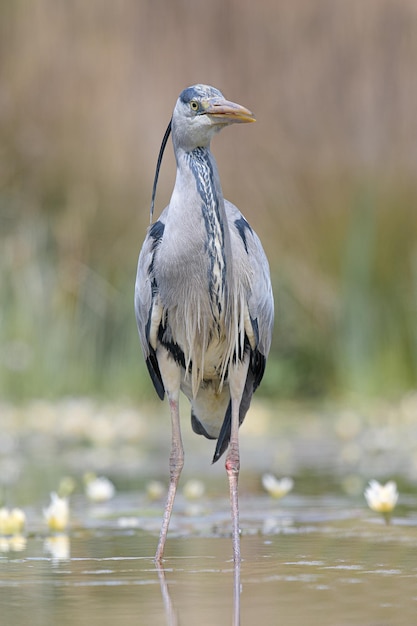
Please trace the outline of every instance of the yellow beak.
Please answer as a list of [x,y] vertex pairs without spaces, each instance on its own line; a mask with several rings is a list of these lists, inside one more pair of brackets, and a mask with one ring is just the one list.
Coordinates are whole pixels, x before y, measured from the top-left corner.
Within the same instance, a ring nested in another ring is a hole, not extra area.
[[252,112],[245,107],[236,103],[220,98],[212,98],[203,103],[204,113],[210,116],[214,123],[224,124],[237,123],[242,123],[255,122],[256,120]]

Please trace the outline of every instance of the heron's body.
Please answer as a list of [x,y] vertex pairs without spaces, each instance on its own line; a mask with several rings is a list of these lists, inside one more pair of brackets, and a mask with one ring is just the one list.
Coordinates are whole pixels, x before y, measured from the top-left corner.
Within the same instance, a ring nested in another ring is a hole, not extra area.
[[[273,303],[268,264],[259,239],[236,207],[223,198],[217,167],[209,146],[211,137],[216,128],[199,121],[210,116],[209,106],[215,101],[218,108],[229,104],[214,88],[199,85],[182,92],[172,118],[173,141],[177,165],[176,181],[170,202],[157,221],[149,229],[139,258],[135,297],[135,304],[140,339],[150,374],[157,392],[162,399],[167,392],[170,403],[173,426],[173,452],[171,456],[171,475],[178,474],[171,482],[173,494],[170,508],[166,512],[166,530],[162,531],[157,558],[161,558],[176,486],[182,466],[183,456],[179,425],[178,394],[180,388],[190,400],[192,427],[196,433],[218,440],[214,460],[218,459],[231,442],[228,458],[235,474],[237,487],[238,459],[237,431],[249,407],[252,395],[262,378],[270,345],[273,319]],[[224,106],[218,116],[226,120],[222,125],[235,121],[253,121],[250,112],[236,105],[239,118],[231,120],[233,113]],[[200,117],[189,115],[189,102],[198,102],[204,100]]]

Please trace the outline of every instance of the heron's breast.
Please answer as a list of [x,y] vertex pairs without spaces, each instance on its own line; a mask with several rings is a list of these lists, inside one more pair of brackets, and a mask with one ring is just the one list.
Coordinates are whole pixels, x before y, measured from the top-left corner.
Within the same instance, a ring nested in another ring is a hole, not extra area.
[[222,374],[222,364],[224,361],[224,356],[228,346],[225,338],[216,337],[209,342],[204,353],[203,370],[203,380],[216,380],[220,378]]

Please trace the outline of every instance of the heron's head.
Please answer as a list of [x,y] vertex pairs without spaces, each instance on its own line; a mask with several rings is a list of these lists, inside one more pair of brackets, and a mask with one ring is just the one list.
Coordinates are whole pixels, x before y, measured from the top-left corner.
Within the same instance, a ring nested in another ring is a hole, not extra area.
[[172,130],[175,153],[179,148],[188,152],[196,148],[208,146],[213,135],[224,127],[234,123],[254,122],[255,118],[252,112],[240,105],[225,99],[221,92],[213,87],[202,84],[198,84],[187,88],[181,93],[178,99],[172,116],[162,141],[157,163],[153,186],[150,213],[152,221],[157,184],[163,155],[169,136]]
[[198,84],[187,88],[180,94],[173,113],[172,122],[172,127],[174,146],[183,148],[188,151],[198,147],[208,146],[214,134],[226,126],[235,123],[255,122],[255,118],[252,112],[240,105],[225,99],[221,92],[214,87]]

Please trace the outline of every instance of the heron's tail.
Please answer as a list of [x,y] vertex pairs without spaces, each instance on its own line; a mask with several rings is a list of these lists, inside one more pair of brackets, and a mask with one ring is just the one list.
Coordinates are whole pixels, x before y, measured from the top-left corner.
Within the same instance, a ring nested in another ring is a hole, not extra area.
[[[215,463],[223,454],[226,450],[229,444],[231,435],[231,400],[230,400],[227,408],[222,426],[219,435],[212,463]],[[240,404],[239,411],[239,427],[243,422],[251,402],[252,396],[257,387],[254,373],[250,367],[246,380],[245,385]]]
[[215,451],[213,458],[212,463],[215,463],[223,454],[227,448],[230,440],[231,432],[231,400],[228,405],[223,423],[219,435]]

